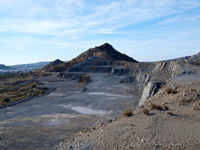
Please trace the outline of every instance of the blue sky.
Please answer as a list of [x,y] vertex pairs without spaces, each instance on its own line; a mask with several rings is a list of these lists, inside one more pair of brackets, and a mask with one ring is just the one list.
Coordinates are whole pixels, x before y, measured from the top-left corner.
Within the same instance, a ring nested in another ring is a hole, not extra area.
[[10,65],[36,62],[43,61],[51,61],[58,58],[62,60],[69,60],[91,47],[97,46],[107,42],[113,45],[113,47],[123,53],[125,53],[137,60],[142,61],[155,61],[174,58],[183,56],[192,55],[200,52],[200,0],[0,0],[0,64]]

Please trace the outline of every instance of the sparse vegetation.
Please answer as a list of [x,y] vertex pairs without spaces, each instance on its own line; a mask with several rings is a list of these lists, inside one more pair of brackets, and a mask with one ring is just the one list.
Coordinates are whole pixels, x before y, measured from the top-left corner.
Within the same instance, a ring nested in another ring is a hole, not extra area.
[[14,102],[28,98],[30,98],[36,96],[40,96],[47,92],[48,90],[48,88],[42,88],[38,87],[38,83],[32,83],[26,84],[24,85],[20,84],[21,78],[15,77],[12,82],[5,80],[4,80],[2,85],[0,89],[0,105],[4,105],[9,103]]
[[167,94],[176,94],[178,92],[176,90],[171,87],[167,87],[166,90],[165,90]]
[[145,108],[143,108],[142,111],[143,114],[148,115],[149,113],[149,109]]
[[128,117],[133,116],[133,110],[129,109],[126,109],[123,113],[124,118],[125,117]]

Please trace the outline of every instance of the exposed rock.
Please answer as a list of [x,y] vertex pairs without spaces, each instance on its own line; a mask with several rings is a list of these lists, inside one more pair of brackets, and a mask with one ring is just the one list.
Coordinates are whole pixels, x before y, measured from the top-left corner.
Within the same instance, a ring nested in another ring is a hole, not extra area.
[[123,76],[128,75],[132,75],[133,71],[132,69],[118,68],[113,68],[111,72],[112,73],[110,74]]
[[147,86],[144,88],[140,101],[139,104],[140,107],[142,105],[144,101],[156,94],[160,88],[162,88],[165,84],[165,82],[162,82],[155,81],[151,82],[148,82]]
[[136,78],[133,76],[134,77],[130,76],[132,77],[127,77],[120,81],[119,83],[132,83],[136,81]]
[[137,81],[140,87],[143,87],[147,85],[147,84],[151,79],[152,78],[150,74],[145,73],[141,72],[142,73],[138,73],[136,77],[136,81]]
[[82,90],[82,92],[84,92],[88,91],[88,88],[87,87],[83,87]]
[[82,67],[78,66],[80,67],[69,67],[67,71],[70,72],[85,72],[100,73],[110,73],[113,67],[107,66],[88,66]]

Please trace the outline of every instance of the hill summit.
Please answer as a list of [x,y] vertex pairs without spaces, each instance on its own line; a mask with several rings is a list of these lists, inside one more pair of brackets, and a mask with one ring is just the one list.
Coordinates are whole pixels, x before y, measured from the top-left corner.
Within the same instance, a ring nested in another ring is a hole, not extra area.
[[118,61],[124,61],[133,62],[137,62],[137,61],[130,57],[125,54],[123,54],[114,49],[113,46],[108,43],[106,43],[100,46],[97,46],[93,48],[91,48],[81,54],[77,57],[73,59],[73,61],[77,61],[80,62],[78,61],[91,60],[101,60]]

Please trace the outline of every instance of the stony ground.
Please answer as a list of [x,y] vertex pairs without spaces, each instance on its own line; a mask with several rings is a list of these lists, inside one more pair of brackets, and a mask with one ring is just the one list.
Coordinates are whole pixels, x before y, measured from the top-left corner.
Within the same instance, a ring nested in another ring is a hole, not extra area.
[[[191,150],[200,150],[200,110],[194,110],[194,105],[199,104],[200,102],[200,82],[196,81],[197,82],[183,83],[183,82],[176,87],[176,93],[172,94],[166,94],[166,86],[157,94],[146,102],[142,108],[134,112],[134,116],[128,118],[122,117],[111,123],[107,124],[102,124],[101,126],[90,128],[81,132],[80,132],[61,143],[54,149],[61,150],[69,150],[91,150],[96,149],[100,150],[115,149],[128,149],[145,150],[149,149],[164,150],[162,149],[171,150],[184,150],[182,149]],[[160,110],[154,109],[153,104],[157,106],[165,107],[166,110]],[[143,112],[144,108],[149,110],[149,114],[145,115]]]

